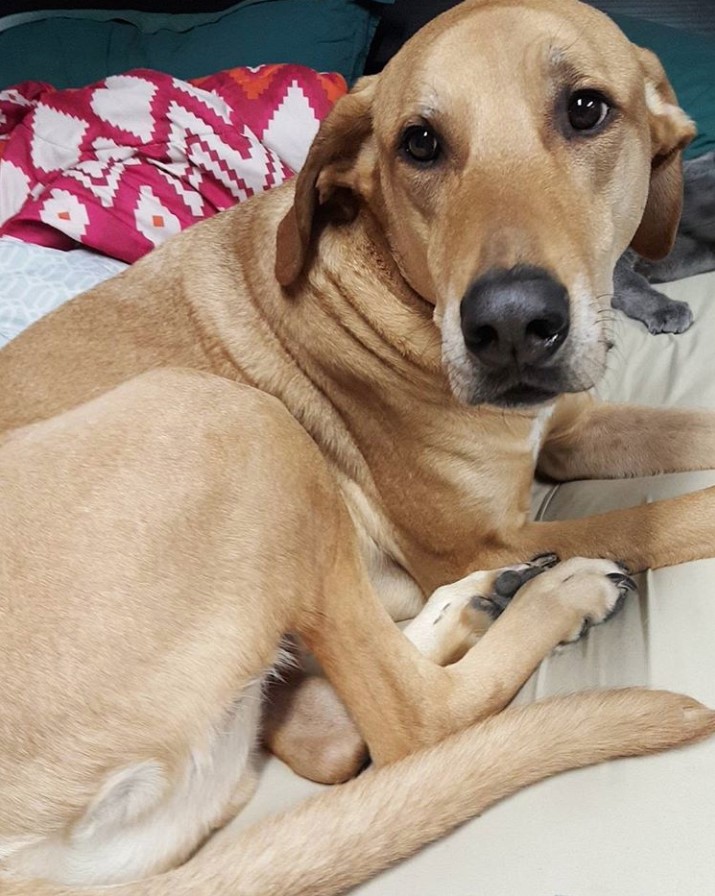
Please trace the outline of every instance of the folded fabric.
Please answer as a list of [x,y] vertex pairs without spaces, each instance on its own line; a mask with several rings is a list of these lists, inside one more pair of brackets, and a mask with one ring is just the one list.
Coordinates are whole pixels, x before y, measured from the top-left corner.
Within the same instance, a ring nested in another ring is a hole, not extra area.
[[79,244],[130,263],[171,235],[201,219],[284,181],[300,168],[322,118],[347,87],[340,74],[322,74],[297,65],[274,65],[230,70],[188,83],[155,71],[139,69],[105,79],[86,88],[57,91],[45,83],[27,82],[0,93],[0,234],[45,246],[67,250]]

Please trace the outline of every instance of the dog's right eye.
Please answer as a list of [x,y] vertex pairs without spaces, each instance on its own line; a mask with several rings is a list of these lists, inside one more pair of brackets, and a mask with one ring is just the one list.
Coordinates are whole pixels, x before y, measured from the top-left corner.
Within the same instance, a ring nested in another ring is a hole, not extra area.
[[594,132],[605,122],[611,111],[611,105],[601,92],[589,89],[576,91],[568,100],[568,122],[575,132],[585,133]]
[[402,135],[401,146],[402,152],[412,161],[423,164],[433,162],[439,157],[441,149],[438,137],[432,129],[425,125],[414,125],[407,128]]

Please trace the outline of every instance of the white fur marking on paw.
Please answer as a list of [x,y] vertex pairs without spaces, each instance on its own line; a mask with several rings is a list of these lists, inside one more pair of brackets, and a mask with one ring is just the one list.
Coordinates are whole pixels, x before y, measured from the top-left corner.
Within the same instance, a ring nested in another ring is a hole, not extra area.
[[455,583],[437,588],[423,608],[404,630],[405,635],[421,653],[429,655],[436,645],[441,642],[441,630],[438,624],[442,621],[447,610],[453,607],[457,614],[476,595],[483,591],[487,581],[484,576],[490,575],[480,571],[473,573]]

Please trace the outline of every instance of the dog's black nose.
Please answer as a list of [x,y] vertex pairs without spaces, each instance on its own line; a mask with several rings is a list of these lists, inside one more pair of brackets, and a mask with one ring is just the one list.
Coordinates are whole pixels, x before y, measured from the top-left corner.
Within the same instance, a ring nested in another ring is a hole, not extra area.
[[569,329],[569,309],[568,294],[564,286],[545,270],[529,266],[520,266],[513,268],[490,271],[472,284],[463,298],[460,307],[462,331],[467,349],[485,365],[492,368],[503,368],[513,365],[540,365],[553,356],[566,339]]

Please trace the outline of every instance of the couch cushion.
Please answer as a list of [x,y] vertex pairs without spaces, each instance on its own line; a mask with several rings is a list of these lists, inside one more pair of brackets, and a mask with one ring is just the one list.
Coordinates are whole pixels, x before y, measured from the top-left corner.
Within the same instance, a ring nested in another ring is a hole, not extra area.
[[693,158],[715,149],[715,36],[700,34],[624,15],[612,15],[614,19],[633,43],[649,48],[658,55],[676,92],[680,104],[697,124],[698,133],[695,139],[685,151],[685,158]]
[[45,81],[57,87],[78,87],[131,68],[152,68],[187,80],[223,69],[280,62],[301,64],[319,71],[338,71],[350,82],[361,74],[381,6],[394,0],[245,0],[224,12],[172,15],[124,10],[82,10],[46,12],[13,16],[0,22],[0,89],[25,80]]

